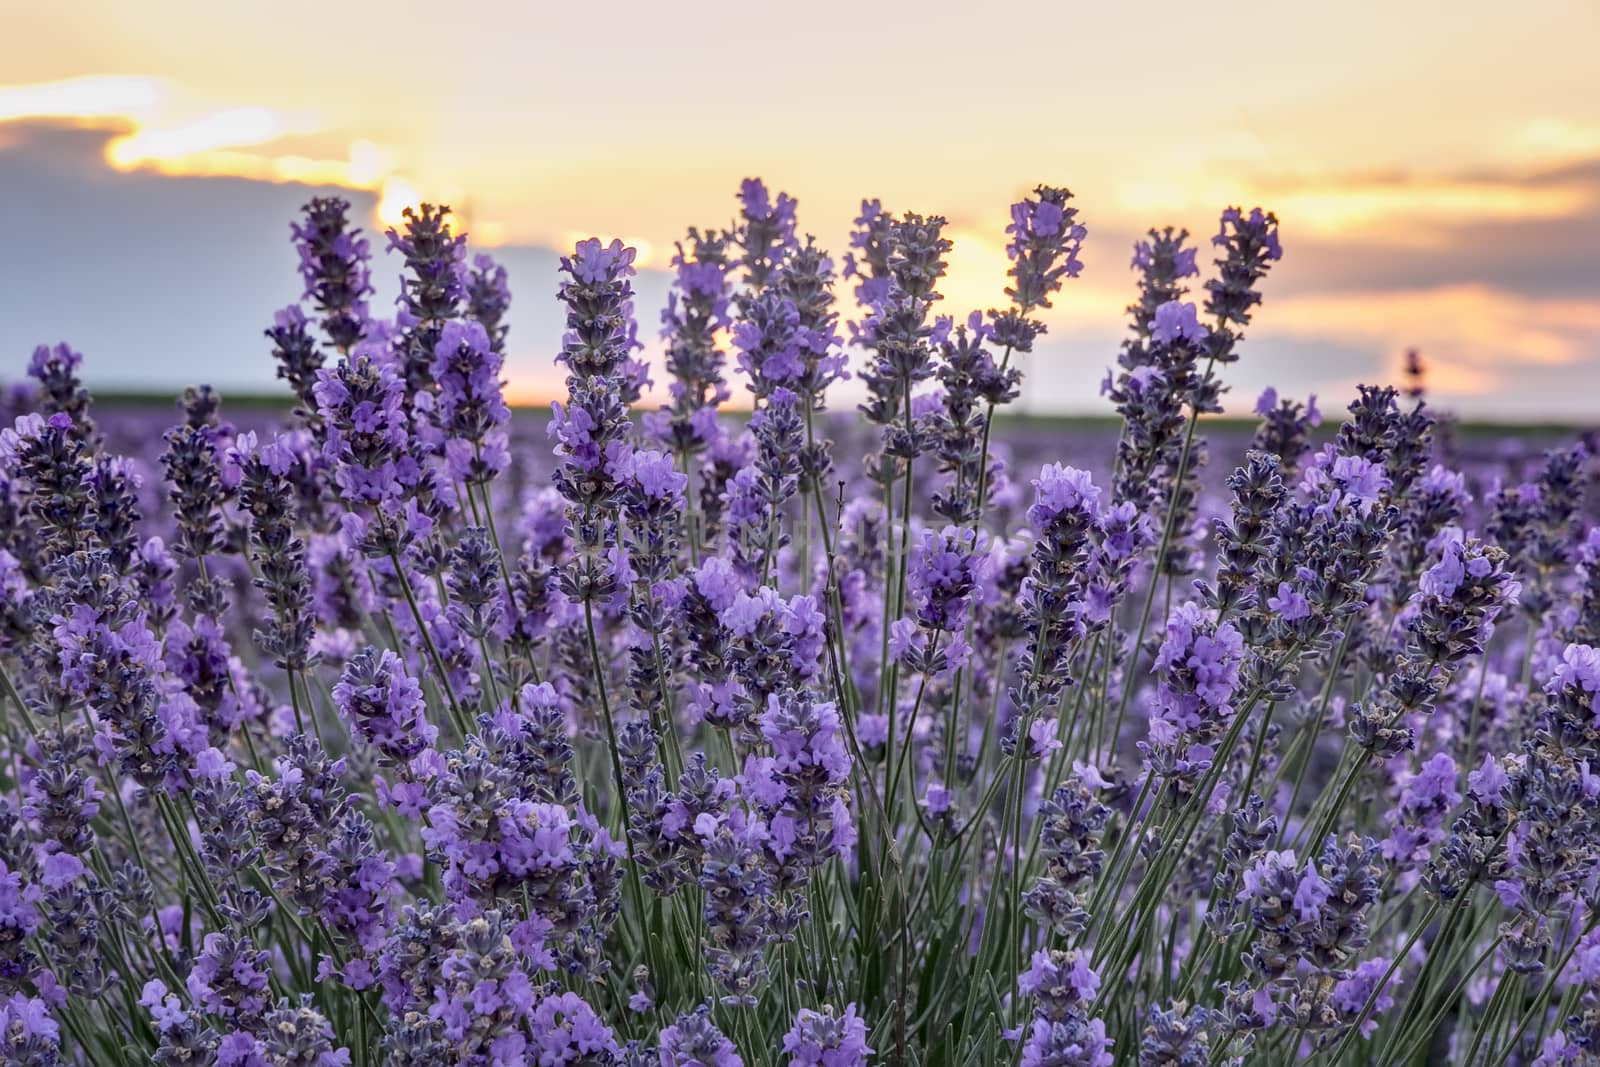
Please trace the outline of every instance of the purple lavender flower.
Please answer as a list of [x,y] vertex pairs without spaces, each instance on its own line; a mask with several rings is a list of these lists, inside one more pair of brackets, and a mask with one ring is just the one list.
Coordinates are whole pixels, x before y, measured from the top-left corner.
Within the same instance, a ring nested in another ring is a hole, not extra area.
[[484,327],[478,323],[453,321],[444,324],[434,350],[431,375],[439,387],[434,416],[445,435],[445,458],[451,476],[469,485],[482,485],[504,471],[509,461],[506,429],[511,416],[501,394],[501,359]]
[[734,1043],[720,1031],[712,1020],[709,1006],[703,1005],[692,1013],[680,1015],[672,1025],[662,1029],[659,1036],[659,1051],[660,1067],[743,1067],[743,1062]]
[[91,400],[79,377],[83,356],[62,342],[54,346],[40,345],[34,349],[28,367],[28,374],[39,383],[36,411],[46,419],[58,414],[66,417],[73,440],[90,446],[96,441],[96,426],[89,412]]
[[1221,1020],[1221,1013],[1198,1005],[1191,1007],[1180,1000],[1165,1008],[1155,1004],[1149,1010],[1139,1045],[1139,1067],[1200,1067],[1214,1063],[1212,1027]]
[[[427,993],[431,1000],[428,1015],[440,1023],[440,1034],[463,1059],[505,1060],[519,1056],[528,1050],[528,1028],[540,1003],[528,970],[528,962],[519,950],[512,919],[498,910],[452,924],[445,933],[446,945],[436,965],[438,978]],[[560,1006],[551,1005],[544,1018],[544,1026],[533,1029],[535,1042],[547,1037],[553,1050],[565,1046]],[[573,1008],[585,1007],[578,1000]]]
[[533,1035],[532,1050],[538,1062],[560,1064],[577,1063],[586,1060],[599,1063],[615,1062],[621,1054],[611,1030],[585,1001],[575,993],[568,992],[545,997],[538,1002],[530,1019],[530,1028]]
[[1416,774],[1406,779],[1401,788],[1398,804],[1385,813],[1385,820],[1391,828],[1389,838],[1382,843],[1383,857],[1393,862],[1397,871],[1407,873],[1428,860],[1437,844],[1444,839],[1447,820],[1461,800],[1455,763],[1447,753],[1437,753],[1423,764]]
[[1150,330],[1150,336],[1157,344],[1170,345],[1180,339],[1195,343],[1203,342],[1210,331],[1199,324],[1195,304],[1173,300],[1163,304],[1156,308]]
[[1292,851],[1266,851],[1243,874],[1238,900],[1247,905],[1254,936],[1245,961],[1269,992],[1268,1003],[1281,995],[1309,1025],[1332,1026],[1336,1020],[1323,1020],[1320,1010],[1330,993],[1329,985],[1315,980],[1318,974],[1341,980],[1353,973],[1351,962],[1368,941],[1367,911],[1378,898],[1380,887],[1379,847],[1369,839],[1361,841],[1352,835],[1343,842],[1329,836],[1318,861],[1300,864]]
[[[454,627],[467,638],[482,644],[498,632],[504,610],[501,559],[488,530],[480,526],[468,526],[449,554],[446,584],[450,597],[446,614]],[[491,670],[491,664],[483,663],[484,671]]]
[[[1199,585],[1208,605],[1224,616],[1234,612],[1244,614],[1256,606],[1257,592],[1254,581],[1259,565],[1273,552],[1272,523],[1287,495],[1278,456],[1253,450],[1247,454],[1245,465],[1237,468],[1227,481],[1233,497],[1231,521],[1218,520],[1213,529],[1218,544],[1219,567],[1214,587],[1203,582]],[[1275,595],[1268,598],[1269,609],[1282,612],[1284,603],[1298,610],[1310,611],[1305,598],[1281,581]]]
[[317,418],[317,406],[313,390],[325,360],[323,352],[310,332],[305,314],[296,304],[274,312],[273,325],[263,332],[272,342],[277,377],[288,382],[291,390],[300,403],[295,412],[298,416],[314,423]]
[[737,473],[723,497],[727,508],[727,536],[735,561],[753,585],[762,583],[771,570],[776,552],[789,541],[779,522],[781,508],[799,491],[804,449],[804,426],[797,396],[785,388],[776,389],[752,419],[751,431],[757,447],[755,462]]
[[469,316],[487,333],[493,352],[503,355],[509,330],[505,317],[510,308],[511,296],[507,270],[486,253],[479,253],[473,256],[471,269],[466,282],[466,300]]
[[798,323],[797,339],[801,369],[790,386],[801,396],[808,411],[822,411],[825,406],[824,393],[833,383],[849,377],[837,327],[838,315],[834,308],[833,281],[833,261],[809,236],[804,244],[794,249],[783,264],[775,287],[795,309]]
[[187,759],[209,743],[204,726],[197,723],[192,700],[185,709],[177,700],[164,701],[156,683],[162,668],[161,648],[142,615],[128,602],[126,590],[109,577],[109,555],[99,551],[77,554],[64,562],[57,580],[62,599],[60,612],[51,619],[58,656],[60,688],[81,698],[96,719],[95,749],[105,758],[115,758],[122,772],[147,787],[175,787],[184,781]]
[[255,632],[257,642],[284,670],[302,671],[314,661],[310,648],[315,623],[311,611],[311,583],[307,568],[305,544],[294,530],[296,515],[287,471],[298,458],[281,438],[257,447],[254,433],[241,434],[227,454],[227,464],[238,471],[239,504],[249,518],[251,558],[258,575],[252,583],[264,593],[273,613],[267,628]]
[[323,453],[334,470],[335,485],[349,506],[389,504],[401,502],[420,477],[415,458],[410,454],[408,421],[404,408],[405,386],[392,364],[370,354],[358,354],[330,369],[320,370],[314,392],[327,435]]
[[1020,593],[1028,639],[1019,665],[1024,681],[1010,695],[1018,714],[1003,744],[1030,757],[1038,755],[1024,740],[1019,748],[1015,730],[1026,721],[1028,729],[1039,722],[1038,713],[1050,710],[1071,681],[1067,668],[1074,641],[1081,635],[1090,538],[1098,518],[1100,492],[1086,472],[1054,463],[1043,468],[1034,483],[1034,501],[1027,514],[1036,536],[1029,574]]
[[753,293],[758,294],[774,282],[776,272],[785,258],[796,247],[795,228],[796,201],[780,191],[775,201],[762,181],[753,178],[744,180],[740,188],[741,223],[732,237],[743,252],[742,260],[747,284]]
[[108,551],[114,564],[120,568],[126,568],[138,550],[138,528],[142,518],[139,497],[142,481],[132,462],[122,457],[102,455],[96,456],[90,477],[96,538]]
[[824,639],[824,617],[815,598],[807,595],[783,599],[771,587],[762,586],[753,594],[737,593],[730,605],[720,613],[720,620],[730,636],[729,663],[743,690],[734,699],[731,718],[707,716],[716,726],[745,721],[768,708],[770,696],[788,691],[803,691],[821,674]]
[[268,1007],[268,953],[257,949],[248,937],[234,938],[222,933],[212,933],[207,935],[186,981],[188,993],[206,1013],[246,1024],[259,1020]]
[[758,401],[770,395],[775,389],[797,384],[805,371],[801,347],[802,340],[799,313],[793,301],[778,291],[769,289],[748,301],[744,311],[732,331],[733,346],[738,353],[738,366],[749,377],[749,388]]
[[[1399,972],[1394,972],[1393,979],[1385,979],[1390,972],[1391,959],[1379,956],[1371,958],[1360,963],[1349,977],[1342,980],[1335,986],[1332,999],[1335,1007],[1349,1015],[1360,1015],[1370,999],[1374,1005],[1361,1026],[1362,1037],[1368,1037],[1379,1027],[1376,1018],[1395,1006],[1395,995],[1400,982]],[[1385,983],[1379,991],[1377,987],[1380,981]]]
[[1097,797],[1081,772],[1075,769],[1064,784],[1056,788],[1039,810],[1040,848],[1046,869],[1023,898],[1030,915],[1060,935],[1073,937],[1087,926],[1086,888],[1100,873],[1105,857],[1099,846],[1101,835],[1112,810]]
[[562,576],[564,594],[581,603],[607,599],[615,588],[616,576],[606,554],[615,540],[609,517],[618,507],[629,450],[626,438],[630,425],[624,405],[626,361],[634,344],[631,300],[634,250],[614,241],[607,247],[592,239],[578,243],[573,255],[562,259],[562,271],[570,277],[561,285],[561,297],[568,307],[567,330],[559,360],[568,366],[569,404],[556,406],[550,433],[558,442],[562,461],[554,482],[570,505],[575,557]]
[[893,225],[887,266],[890,284],[882,301],[874,306],[859,330],[858,341],[870,351],[870,365],[861,375],[870,397],[860,408],[868,420],[883,427],[884,456],[899,460],[914,459],[926,446],[910,406],[915,385],[934,376],[934,348],[943,338],[948,322],[928,323],[933,304],[941,298],[936,288],[946,269],[945,257],[953,245],[943,234],[945,218],[908,213]]
[[1104,1021],[1098,1018],[1086,1021],[1077,1013],[1069,1013],[1064,1019],[1056,1020],[1041,1016],[1035,1017],[1028,1028],[1019,1063],[1026,1067],[1112,1067],[1115,1061],[1112,1049],[1114,1043],[1107,1035]]
[[865,1067],[868,1057],[874,1050],[868,1047],[866,1022],[857,1014],[855,1003],[847,1004],[841,1015],[831,1008],[817,1010],[802,1008],[797,1014],[793,1025],[783,1038],[783,1052],[789,1056],[788,1067]]
[[1231,702],[1239,684],[1244,648],[1243,636],[1231,623],[1219,621],[1214,613],[1191,601],[1177,607],[1168,618],[1165,637],[1153,666],[1160,676],[1149,726],[1149,741],[1139,743],[1149,772],[1160,777],[1172,803],[1183,804],[1199,789],[1201,778],[1211,769],[1216,748],[1232,723],[1235,710]]
[[732,268],[728,258],[730,235],[716,231],[703,232],[690,228],[687,238],[688,248],[680,241],[672,261],[675,272],[674,286],[662,315],[662,336],[667,344],[665,363],[672,380],[668,385],[673,404],[660,412],[666,428],[652,432],[676,453],[689,455],[701,452],[710,444],[715,426],[715,408],[730,397],[723,375],[725,356],[718,344],[718,333],[730,325],[730,273]]
[[1317,406],[1317,397],[1313,393],[1303,405],[1289,398],[1279,398],[1275,390],[1269,387],[1260,395],[1254,410],[1263,419],[1256,431],[1252,446],[1255,450],[1277,456],[1287,481],[1292,479],[1310,446],[1310,434],[1322,423],[1322,415]]
[[1360,745],[1386,756],[1411,747],[1413,740],[1406,717],[1430,710],[1457,663],[1480,652],[1500,610],[1517,599],[1519,586],[1504,568],[1505,553],[1476,541],[1466,544],[1451,537],[1444,540],[1439,561],[1423,575],[1413,601],[1416,610],[1405,623],[1408,639],[1406,653],[1387,688],[1367,706],[1358,708],[1350,732]]
[[43,1000],[29,997],[19,991],[0,1003],[0,1048],[10,1061],[22,1067],[45,1067],[58,1063],[60,1029]]
[[353,732],[375,747],[390,761],[401,766],[432,745],[437,736],[437,729],[427,721],[423,694],[417,682],[407,675],[402,661],[392,652],[369,647],[360,652],[346,664],[339,681],[331,692],[340,716],[350,725]]
[[1009,352],[1030,352],[1036,337],[1044,332],[1044,325],[1033,315],[1037,310],[1051,308],[1050,296],[1060,289],[1065,279],[1077,277],[1083,266],[1078,256],[1087,233],[1086,227],[1076,221],[1077,209],[1067,205],[1072,195],[1068,189],[1041,185],[1034,190],[1034,195],[1012,205],[1007,253],[1013,264],[1008,274],[1014,281],[1005,291],[1013,306],[1003,312],[990,312],[997,342]]
[[[1217,261],[1220,277],[1207,283],[1207,311],[1227,326],[1249,324],[1251,308],[1262,301],[1256,286],[1282,254],[1276,215],[1256,207],[1247,214],[1241,208],[1230,207],[1222,213],[1219,231],[1211,243],[1226,250]],[[1217,359],[1226,363],[1228,355],[1218,354]]]
[[994,337],[992,328],[985,324],[982,312],[971,312],[965,324],[956,324],[942,340],[937,374],[942,390],[942,409],[931,418],[941,469],[952,475],[953,485],[935,492],[933,511],[954,523],[972,525],[978,517],[978,488],[996,479],[985,445],[993,408],[1017,398],[1021,374],[1016,368],[998,366],[989,347]]
[[1045,1018],[1061,1021],[1093,1002],[1099,993],[1101,978],[1091,965],[1086,955],[1076,950],[1054,950],[1040,949],[1033,954],[1028,969],[1018,977],[1018,991],[1035,999],[1036,1012]]
[[844,741],[844,727],[834,704],[815,702],[805,693],[772,694],[758,726],[774,755],[769,759],[758,757],[746,762],[744,792],[762,808],[768,829],[765,845],[777,863],[779,889],[792,889],[803,883],[810,870],[851,847],[856,840],[846,783],[853,763]]
[[216,433],[210,426],[185,424],[168,431],[164,439],[167,445],[162,457],[179,534],[176,546],[195,561],[217,553],[222,549],[222,520],[220,510],[226,496]]
[[45,754],[42,763],[22,785],[21,815],[35,826],[42,840],[47,842],[46,864],[58,854],[80,855],[88,851],[93,843],[92,821],[100,810],[103,794],[97,782],[76,765],[71,751],[57,748]]
[[963,629],[986,577],[988,558],[984,541],[965,534],[954,527],[947,527],[937,532],[928,529],[913,548],[907,571],[907,592],[918,624],[928,631],[955,633]]
[[722,1002],[735,1007],[753,1007],[768,975],[764,952],[774,937],[772,879],[764,859],[759,825],[748,822],[737,809],[725,823],[705,825],[705,851],[700,865],[698,882],[704,891],[703,914],[707,932],[705,953],[708,973],[725,991]]
[[398,373],[409,397],[429,391],[434,384],[431,373],[437,347],[445,324],[456,317],[466,292],[465,236],[452,233],[449,207],[424,203],[416,210],[405,208],[403,230],[388,230],[388,248],[402,253],[407,272],[402,278],[397,323],[403,330],[396,349],[400,362]]
[[1182,280],[1198,274],[1197,249],[1184,246],[1190,235],[1187,230],[1167,227],[1163,230],[1149,230],[1148,239],[1136,241],[1130,267],[1139,271],[1140,301],[1129,308],[1136,336],[1148,338],[1155,313],[1159,307],[1181,299],[1188,291]]
[[[348,1067],[350,1060],[349,1050],[336,1044],[333,1028],[328,1019],[312,1006],[312,994],[302,994],[297,1004],[286,998],[280,998],[275,1008],[265,1016],[254,1057],[243,1057],[236,1061],[240,1067],[256,1062],[292,1065],[296,1067]],[[220,1054],[218,1067],[229,1067]]]
[[349,201],[335,197],[315,197],[302,208],[303,220],[290,225],[300,259],[300,272],[305,285],[304,298],[314,302],[327,342],[345,356],[366,332],[368,312],[365,298],[373,292],[368,269],[369,247],[360,230],[348,224]]
[[328,842],[352,803],[341,781],[347,761],[329,758],[315,738],[297,733],[289,738],[286,753],[275,760],[273,778],[255,771],[246,771],[246,800],[249,824],[255,831],[263,852],[265,868],[279,891],[304,914],[313,914],[325,906],[330,886]]
[[24,979],[33,969],[38,959],[29,943],[39,925],[38,902],[42,893],[34,878],[25,878],[25,871],[11,870],[6,860],[0,858],[0,980],[9,986]]

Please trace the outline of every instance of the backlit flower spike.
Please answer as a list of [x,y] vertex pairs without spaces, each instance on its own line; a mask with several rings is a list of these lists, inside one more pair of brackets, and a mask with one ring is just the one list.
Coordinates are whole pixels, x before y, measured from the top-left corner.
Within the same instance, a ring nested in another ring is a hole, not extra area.
[[302,208],[302,218],[291,225],[304,286],[303,299],[311,301],[328,345],[344,356],[365,336],[369,317],[366,298],[374,292],[369,273],[370,245],[360,229],[349,225],[350,202],[338,197],[315,197]]

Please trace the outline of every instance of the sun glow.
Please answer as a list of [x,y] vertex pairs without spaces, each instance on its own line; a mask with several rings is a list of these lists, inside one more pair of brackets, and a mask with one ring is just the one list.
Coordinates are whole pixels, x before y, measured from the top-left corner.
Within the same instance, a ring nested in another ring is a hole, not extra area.
[[423,201],[416,187],[408,180],[395,176],[390,176],[381,181],[380,194],[376,209],[376,215],[379,225],[384,228],[399,227],[404,223],[404,210],[417,208]]

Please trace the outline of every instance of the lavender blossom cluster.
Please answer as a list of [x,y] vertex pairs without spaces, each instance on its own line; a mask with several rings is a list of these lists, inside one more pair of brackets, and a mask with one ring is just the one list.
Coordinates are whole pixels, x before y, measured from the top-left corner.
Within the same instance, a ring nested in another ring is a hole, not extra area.
[[[209,387],[188,389],[173,423],[117,441],[115,411],[96,412],[72,348],[40,346],[0,407],[0,1064],[227,1067],[1023,1065],[1027,1067],[1600,1063],[1600,526],[1590,525],[1590,451],[1576,443],[1529,463],[1466,458],[1414,388],[1362,386],[1339,427],[1323,426],[1316,400],[1261,396],[1252,438],[1207,442],[1281,248],[1276,217],[1259,209],[1223,211],[1207,281],[1187,231],[1154,229],[1134,247],[1130,330],[1104,380],[1121,432],[1075,455],[1055,435],[1000,424],[1089,235],[1070,192],[1042,185],[1010,208],[1006,307],[950,308],[940,291],[953,245],[944,218],[865,203],[840,261],[799,230],[795,200],[748,180],[730,225],[686,232],[654,345],[641,332],[633,248],[585,239],[543,281],[565,308],[564,395],[547,418],[513,414],[504,397],[511,297],[507,274],[430,204],[386,236],[401,298],[387,319],[370,307],[373,249],[340,199],[315,198],[292,228],[304,291],[264,332],[293,404],[271,419],[229,414]],[[830,410],[829,390],[850,378],[860,405]]]

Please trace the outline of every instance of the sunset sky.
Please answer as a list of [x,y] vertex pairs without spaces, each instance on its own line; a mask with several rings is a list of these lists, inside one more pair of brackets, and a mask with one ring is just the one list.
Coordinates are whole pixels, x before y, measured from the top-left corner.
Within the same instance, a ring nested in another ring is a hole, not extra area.
[[[687,226],[730,222],[739,179],[756,174],[799,199],[801,228],[839,251],[861,198],[948,216],[955,245],[945,307],[956,314],[1002,300],[1006,205],[1036,182],[1070,186],[1089,229],[1083,277],[1070,285],[1030,366],[1032,410],[1102,411],[1096,386],[1115,352],[1132,286],[1130,243],[1145,227],[1176,223],[1208,239],[1222,206],[1262,204],[1280,214],[1285,253],[1232,380],[1236,410],[1268,383],[1339,406],[1356,381],[1393,379],[1406,346],[1422,348],[1440,405],[1482,417],[1593,419],[1600,394],[1600,94],[1591,68],[1600,45],[1600,6],[1591,1],[1482,2],[994,4],[817,0],[809,4],[283,3],[267,5],[83,1],[10,10],[0,58],[0,377],[19,374],[34,343],[66,339],[86,352],[90,384],[170,390],[201,378],[231,390],[274,387],[262,327],[298,294],[287,220],[316,186],[343,186],[372,230],[421,198],[452,203],[474,239],[509,264],[513,289],[511,392],[532,401],[558,390],[555,256],[578,236],[617,236],[640,247],[642,332],[654,336],[671,245]],[[392,299],[397,263],[379,257],[380,306]]]

